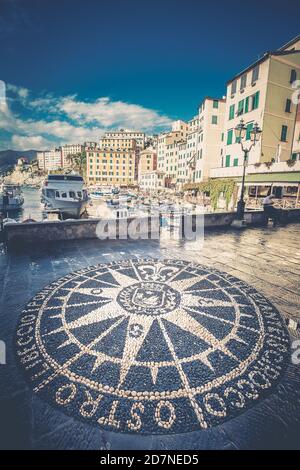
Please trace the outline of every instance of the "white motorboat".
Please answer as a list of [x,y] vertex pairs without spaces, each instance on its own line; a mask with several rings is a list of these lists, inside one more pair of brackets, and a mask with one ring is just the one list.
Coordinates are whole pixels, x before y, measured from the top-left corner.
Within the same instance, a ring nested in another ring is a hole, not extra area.
[[8,184],[3,184],[0,194],[0,211],[15,211],[21,209],[24,202],[24,198],[23,198],[21,186],[17,184],[10,184],[6,183]]
[[45,210],[52,212],[55,210],[59,210],[63,217],[72,217],[78,218],[83,214],[86,209],[87,204],[89,200],[86,189],[84,189],[84,180],[79,174],[49,174],[42,188],[42,201],[45,205]]

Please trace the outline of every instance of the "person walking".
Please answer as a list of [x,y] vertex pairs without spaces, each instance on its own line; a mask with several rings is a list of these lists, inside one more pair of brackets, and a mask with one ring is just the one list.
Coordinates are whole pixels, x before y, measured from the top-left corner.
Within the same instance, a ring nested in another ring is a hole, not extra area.
[[268,220],[269,218],[273,219],[273,226],[276,226],[280,221],[281,213],[280,209],[276,209],[274,206],[274,201],[275,195],[271,194],[269,195],[263,199],[263,206],[264,212]]

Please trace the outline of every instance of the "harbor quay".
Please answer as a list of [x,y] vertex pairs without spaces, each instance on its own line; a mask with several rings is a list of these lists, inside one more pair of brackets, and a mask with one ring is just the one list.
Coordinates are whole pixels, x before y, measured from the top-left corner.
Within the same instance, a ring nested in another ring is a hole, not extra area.
[[159,450],[212,449],[297,448],[300,418],[299,401],[299,265],[300,257],[298,244],[300,225],[292,221],[285,226],[250,226],[245,230],[236,230],[229,226],[205,231],[203,240],[176,239],[162,236],[158,239],[121,240],[75,239],[23,246],[21,250],[7,250],[3,244],[0,257],[1,269],[1,413],[3,426],[1,447],[29,449],[94,449],[98,450],[137,449]]

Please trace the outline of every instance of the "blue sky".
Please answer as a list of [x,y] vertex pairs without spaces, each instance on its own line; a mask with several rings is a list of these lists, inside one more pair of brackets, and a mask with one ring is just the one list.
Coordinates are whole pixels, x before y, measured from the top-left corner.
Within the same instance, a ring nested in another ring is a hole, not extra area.
[[275,49],[300,33],[299,20],[299,5],[297,1],[257,0],[247,1],[210,1],[128,0],[124,1],[82,0],[0,0],[0,78],[6,85],[6,102],[0,98],[0,149],[11,148],[19,149],[44,148],[66,142],[81,141],[98,138],[105,129],[135,128],[151,132],[158,132],[168,128],[172,119],[190,119],[197,111],[197,106],[204,96],[222,96],[225,92],[225,82],[266,51]]

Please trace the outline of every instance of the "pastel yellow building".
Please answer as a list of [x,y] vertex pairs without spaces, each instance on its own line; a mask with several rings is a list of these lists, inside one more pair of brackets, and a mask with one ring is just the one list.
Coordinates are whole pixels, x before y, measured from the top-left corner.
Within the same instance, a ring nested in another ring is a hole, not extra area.
[[155,150],[151,148],[148,148],[140,152],[139,156],[138,169],[138,179],[140,182],[141,175],[147,172],[156,170],[157,166],[157,155]]
[[125,138],[127,137],[121,138],[108,137],[104,137],[99,140],[99,148],[104,149],[111,149],[115,150],[126,149],[132,149],[136,150],[137,146],[136,140],[133,138]]
[[262,130],[262,136],[260,142],[250,151],[248,163],[248,174],[254,165],[285,162],[292,158],[295,135],[295,127],[297,107],[293,100],[295,80],[300,79],[300,38],[298,37],[277,51],[266,53],[257,61],[237,75],[227,83],[227,92],[224,133],[224,150],[219,162],[219,167],[211,171],[211,177],[238,176],[242,175],[243,153],[240,144],[236,141],[234,129],[242,118],[247,128],[247,138],[250,143],[250,133],[256,121]]
[[95,149],[87,151],[86,159],[87,161],[87,183],[90,184],[109,185],[116,186],[130,186],[136,184],[135,172],[136,166],[136,153],[134,149],[125,149],[121,150],[107,149]]

